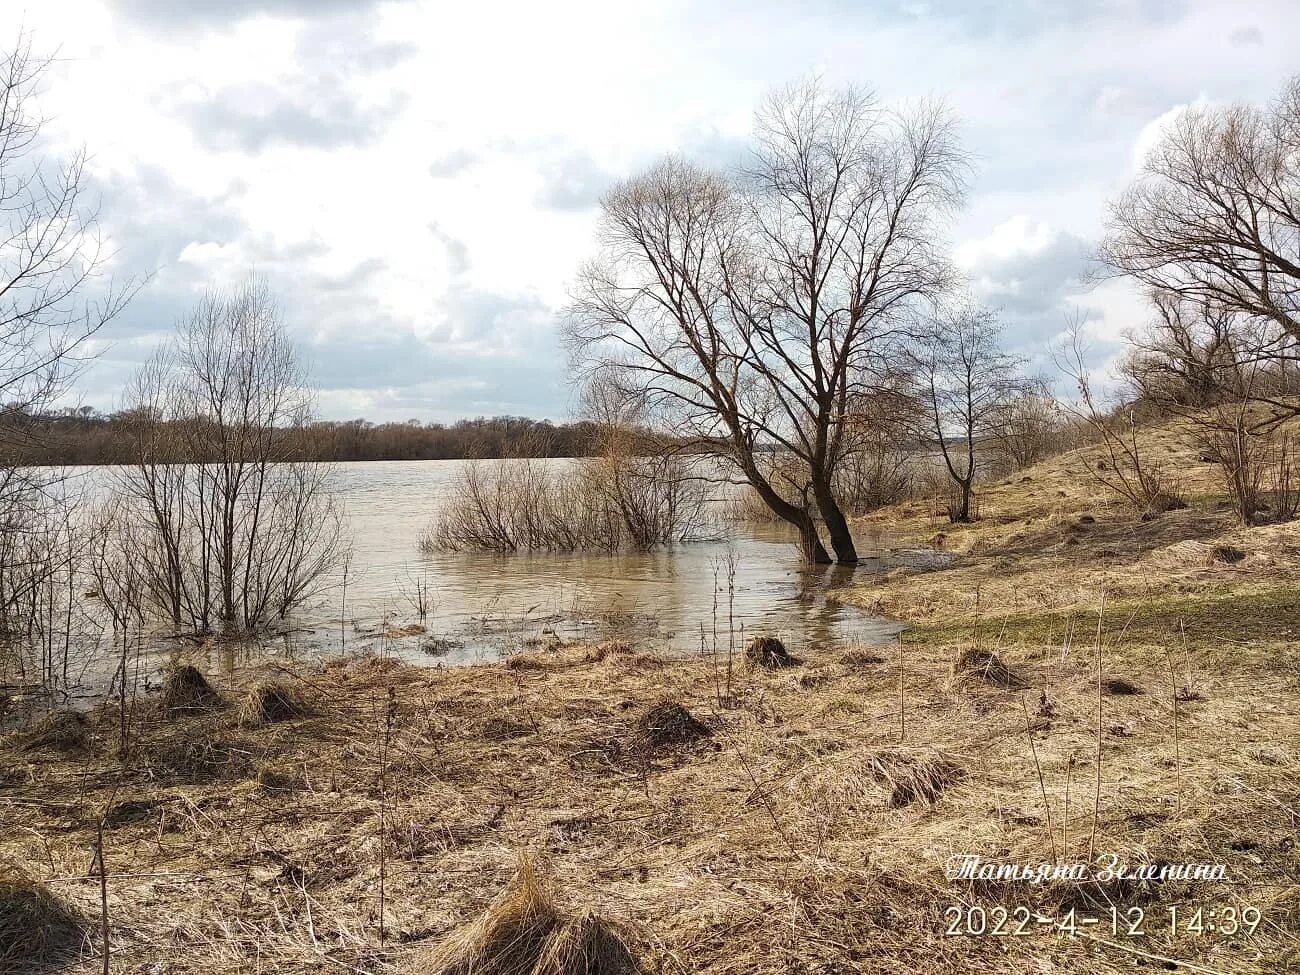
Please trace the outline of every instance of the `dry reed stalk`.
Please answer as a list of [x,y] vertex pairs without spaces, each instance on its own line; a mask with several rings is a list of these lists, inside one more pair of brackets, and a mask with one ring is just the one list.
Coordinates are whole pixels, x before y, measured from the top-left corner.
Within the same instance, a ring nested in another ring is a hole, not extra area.
[[1175,767],[1176,801],[1175,815],[1181,818],[1182,808],[1182,772],[1181,749],[1179,726],[1179,695],[1172,655],[1166,649],[1166,656],[1169,669],[1173,723]]
[[1099,605],[1095,644],[1097,682],[1096,689],[1096,713],[1097,717],[1096,730],[1095,773],[1093,811],[1088,850],[1088,859],[1092,861],[1095,851],[1095,844],[1099,821],[1102,772],[1103,716],[1103,685],[1102,634],[1105,604],[1105,595],[1103,591]]
[[1026,732],[1039,785],[1040,793],[1044,809],[1046,829],[1051,844],[1053,861],[1056,861],[1057,853],[1052,824],[1050,802],[1048,798],[1044,777],[1033,736],[1033,731],[1027,706],[1022,696],[1020,702],[1024,715]]

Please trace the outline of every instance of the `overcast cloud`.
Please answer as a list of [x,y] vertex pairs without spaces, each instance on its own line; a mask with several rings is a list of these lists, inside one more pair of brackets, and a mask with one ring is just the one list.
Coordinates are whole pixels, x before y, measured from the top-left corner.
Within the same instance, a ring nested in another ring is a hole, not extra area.
[[432,0],[19,0],[4,5],[0,26],[32,31],[36,48],[60,55],[41,96],[50,151],[63,155],[85,145],[104,230],[116,250],[113,272],[154,275],[127,313],[101,341],[102,358],[84,379],[84,401],[109,409],[128,374],[203,290],[255,271],[268,277],[321,385],[321,413],[335,417],[446,419],[507,412],[562,418],[571,404],[554,330],[572,273],[590,252],[598,200],[606,188],[671,150],[720,166],[743,160],[752,110],[768,89],[811,72],[872,87],[886,101],[943,96],[963,120],[963,139],[977,162],[967,205],[952,227],[952,251],[980,298],[1002,312],[1012,347],[1046,369],[1046,348],[1072,314],[1087,313],[1100,360],[1143,314],[1137,296],[1121,281],[1090,288],[1083,279],[1106,209],[1168,118],[1197,101],[1267,100],[1295,70],[1300,8],[1286,1],[904,2],[608,2],[446,4]]

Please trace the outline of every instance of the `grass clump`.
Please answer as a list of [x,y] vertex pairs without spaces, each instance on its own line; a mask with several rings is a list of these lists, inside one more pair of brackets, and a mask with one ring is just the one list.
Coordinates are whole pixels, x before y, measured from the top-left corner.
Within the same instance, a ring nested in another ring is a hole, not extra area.
[[68,960],[79,950],[83,937],[81,922],[73,911],[65,905],[44,885],[34,880],[16,867],[0,865],[0,971],[9,972],[31,971]]
[[478,918],[451,933],[424,957],[415,970],[428,975],[631,975],[641,969],[619,932],[597,915],[591,913],[569,918],[557,907],[543,883],[535,863],[530,858],[521,858],[517,871],[508,885]]
[[1236,564],[1246,559],[1246,552],[1238,547],[1226,544],[1213,546],[1210,553],[1211,561],[1227,564]]
[[873,649],[860,647],[845,651],[840,658],[840,662],[849,666],[871,666],[884,664],[887,659]]
[[246,727],[258,727],[268,724],[291,720],[307,716],[310,712],[298,691],[283,683],[267,681],[254,685],[245,698],[239,712],[239,723]]
[[25,751],[52,750],[67,753],[82,751],[89,747],[93,737],[91,723],[86,714],[78,711],[64,710],[47,712],[26,734],[22,746]]
[[587,913],[581,917],[565,920],[548,936],[533,971],[537,975],[639,975],[643,969],[634,957],[621,933],[608,922],[595,913]]
[[695,717],[685,706],[669,699],[663,699],[653,705],[636,721],[632,735],[633,745],[648,749],[685,746],[712,736],[712,731]]
[[891,809],[899,809],[920,801],[933,805],[949,786],[964,778],[965,771],[962,765],[952,758],[940,754],[918,755],[895,751],[884,751],[872,757],[870,767],[873,777],[890,788],[886,806]]
[[955,660],[952,669],[953,677],[958,681],[975,680],[1009,689],[1022,688],[1027,686],[1027,682],[1009,668],[996,652],[975,648],[967,648],[961,652]]
[[221,705],[221,699],[198,668],[187,664],[174,667],[169,671],[163,685],[161,699],[162,710],[169,714],[179,714],[199,712],[215,709]]
[[745,657],[749,664],[754,667],[772,670],[796,665],[799,661],[791,655],[780,639],[768,636],[760,636],[755,638],[746,646]]
[[1140,686],[1124,678],[1116,677],[1110,677],[1103,680],[1101,684],[1103,692],[1110,695],[1121,696],[1139,695],[1145,693]]
[[165,777],[198,784],[228,779],[243,778],[252,771],[249,753],[240,743],[209,735],[199,735],[178,740],[167,740],[150,744],[145,749],[145,761],[149,772]]

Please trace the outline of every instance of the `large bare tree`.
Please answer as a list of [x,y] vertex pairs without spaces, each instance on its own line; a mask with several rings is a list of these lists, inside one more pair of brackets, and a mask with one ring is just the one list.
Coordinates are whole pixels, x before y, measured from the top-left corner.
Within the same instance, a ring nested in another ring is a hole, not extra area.
[[1228,314],[1268,320],[1300,340],[1300,78],[1296,76],[1267,110],[1247,105],[1192,107],[1178,116],[1146,158],[1137,180],[1113,203],[1100,257],[1113,271],[1131,276],[1159,293],[1222,309]]
[[806,556],[816,562],[830,561],[817,529],[820,517],[839,562],[857,562],[856,549],[835,490],[835,467],[849,448],[852,404],[871,389],[886,357],[918,309],[948,287],[950,274],[939,243],[943,221],[960,196],[965,165],[945,110],[930,103],[908,111],[889,111],[859,89],[831,91],[814,81],[790,86],[772,95],[758,111],[753,159],[742,171],[720,174],[672,157],[611,191],[603,202],[599,257],[581,269],[567,328],[580,370],[597,372],[628,396],[642,401],[676,432],[711,450],[747,482],[776,515],[798,528]]

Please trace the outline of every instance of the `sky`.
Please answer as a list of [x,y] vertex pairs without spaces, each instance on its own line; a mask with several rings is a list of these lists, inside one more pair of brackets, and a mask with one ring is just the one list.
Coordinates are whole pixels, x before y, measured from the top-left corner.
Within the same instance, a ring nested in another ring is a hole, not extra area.
[[1162,126],[1192,103],[1269,100],[1300,67],[1300,5],[1293,2],[1110,0],[886,0],[882,2],[752,0],[524,3],[391,0],[0,0],[0,39],[30,32],[35,50],[56,56],[39,93],[47,153],[89,152],[87,176],[116,275],[152,275],[124,314],[100,335],[77,394],[84,404],[112,410],[127,378],[207,288],[232,285],[253,272],[267,279],[316,382],[321,417],[430,421],[500,413],[564,419],[576,403],[555,332],[577,266],[593,254],[600,195],[670,151],[721,166],[743,161],[755,106],[774,87],[817,73],[828,83],[864,85],[888,106],[941,97],[957,115],[974,167],[966,204],[950,226],[949,244],[975,295],[1002,314],[1009,348],[1050,372],[1049,348],[1072,317],[1084,316],[1097,363],[1115,355],[1123,332],[1146,318],[1139,295],[1123,281],[1088,284],[1085,276],[1111,200],[1131,179]]

